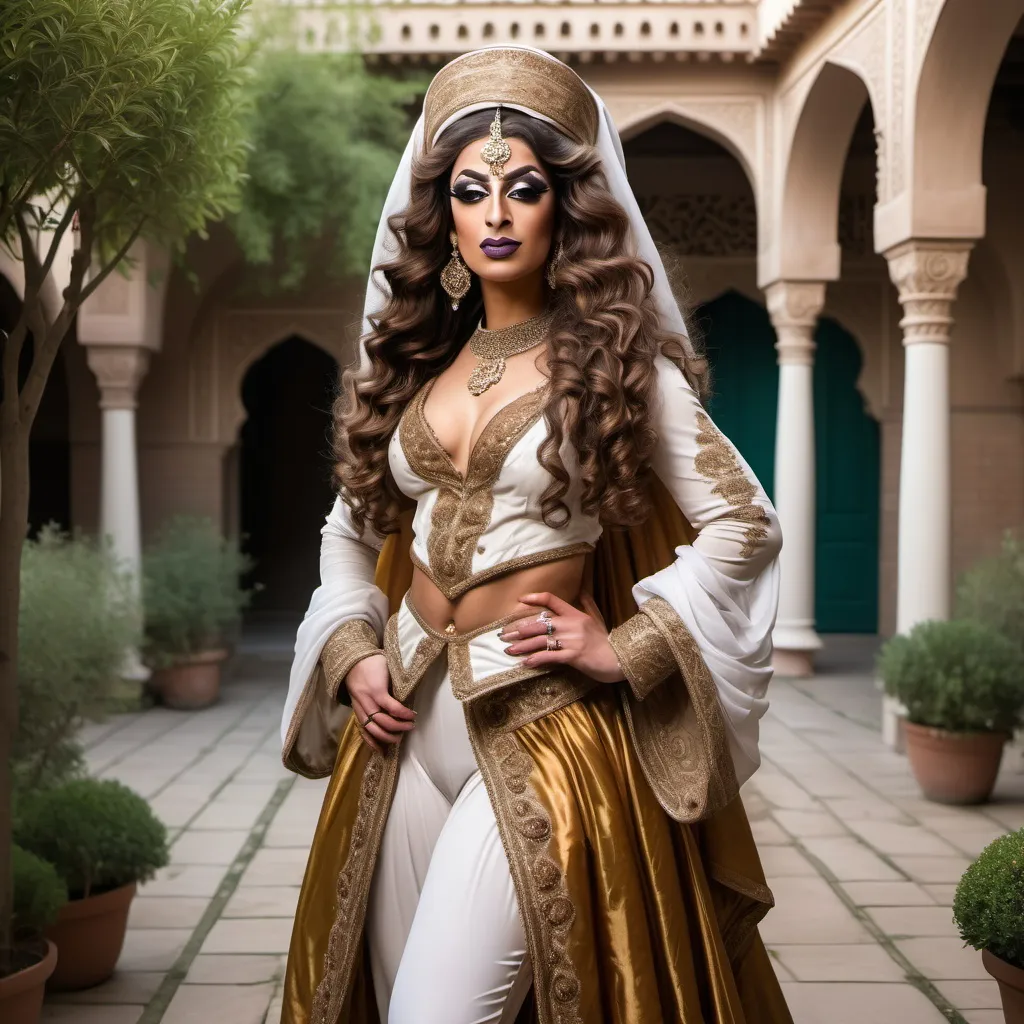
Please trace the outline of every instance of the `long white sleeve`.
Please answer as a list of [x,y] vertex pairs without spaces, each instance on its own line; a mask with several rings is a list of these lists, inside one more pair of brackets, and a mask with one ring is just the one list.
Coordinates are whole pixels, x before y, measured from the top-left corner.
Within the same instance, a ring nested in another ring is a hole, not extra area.
[[[320,584],[313,592],[308,609],[298,628],[289,682],[289,690],[282,718],[281,735],[286,752],[294,743],[304,716],[313,698],[314,674],[325,644],[336,630],[345,623],[361,619],[370,626],[380,644],[389,612],[388,598],[374,583],[378,553],[383,543],[371,530],[357,531],[352,521],[349,507],[338,497],[321,531]],[[334,693],[322,695],[333,701]]]
[[[781,547],[781,532],[776,512],[746,461],[710,419],[680,370],[663,355],[657,357],[658,403],[655,413],[659,442],[651,465],[698,534],[692,545],[676,547],[674,562],[636,583],[632,592],[641,612],[614,630],[611,639],[636,698],[641,700],[676,667],[667,643],[662,643],[666,616],[675,616],[696,644],[717,689],[739,784],[759,766],[758,723],[768,706],[764,695],[771,676],[772,634],[778,602],[778,554]],[[644,605],[655,598],[661,599],[645,610]]]

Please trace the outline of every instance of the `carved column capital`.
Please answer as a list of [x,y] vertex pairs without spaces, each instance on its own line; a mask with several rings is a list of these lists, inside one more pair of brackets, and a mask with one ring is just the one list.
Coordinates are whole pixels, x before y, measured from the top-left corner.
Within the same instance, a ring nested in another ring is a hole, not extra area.
[[973,243],[968,241],[909,240],[885,252],[892,281],[896,285],[905,314],[900,324],[904,335],[904,345],[926,342],[947,344],[953,319],[951,311],[959,285],[966,277],[969,256]]
[[815,345],[813,338],[817,322],[825,303],[825,282],[779,281],[770,285],[765,289],[768,311],[777,336],[776,346],[779,364],[813,365]]
[[140,346],[128,345],[99,345],[91,344],[87,347],[87,362],[96,377],[101,393],[100,404],[101,409],[136,409],[138,388],[148,368],[151,350]]

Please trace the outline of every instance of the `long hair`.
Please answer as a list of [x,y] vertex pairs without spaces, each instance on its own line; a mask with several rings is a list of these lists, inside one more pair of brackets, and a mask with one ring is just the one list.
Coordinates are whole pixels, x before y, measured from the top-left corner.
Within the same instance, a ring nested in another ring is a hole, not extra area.
[[[541,497],[542,516],[550,527],[566,523],[570,511],[562,499],[572,482],[559,453],[568,436],[577,455],[582,511],[609,526],[632,526],[644,521],[648,513],[649,460],[657,441],[651,414],[656,388],[655,355],[663,349],[681,363],[679,338],[663,329],[652,296],[653,274],[648,264],[630,254],[629,217],[609,191],[596,148],[575,143],[547,123],[515,110],[502,110],[502,134],[526,141],[551,176],[556,198],[554,234],[564,246],[551,305],[555,315],[547,343],[550,386],[544,412],[549,434],[538,450],[539,461],[553,478]],[[455,313],[440,284],[440,272],[450,256],[450,172],[459,153],[474,140],[485,138],[495,112],[486,109],[458,119],[413,163],[409,207],[388,221],[399,243],[396,257],[378,266],[391,294],[363,341],[369,362],[363,373],[353,367],[344,372],[334,410],[335,482],[358,530],[368,526],[381,536],[398,531],[398,515],[408,503],[388,471],[387,448],[405,407],[417,391],[451,364],[480,321],[483,300],[476,279]],[[701,380],[687,373],[698,391]]]

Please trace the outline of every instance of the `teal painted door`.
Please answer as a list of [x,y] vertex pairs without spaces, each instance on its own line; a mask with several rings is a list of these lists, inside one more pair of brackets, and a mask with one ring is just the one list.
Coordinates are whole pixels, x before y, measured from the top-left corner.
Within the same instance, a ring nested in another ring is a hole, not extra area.
[[818,325],[814,380],[817,514],[816,519],[816,621],[819,632],[877,632],[878,615],[878,561],[880,482],[880,433],[878,423],[866,411],[864,400],[856,385],[863,364],[858,342],[836,322],[824,318]]
[[[823,320],[816,333],[817,348],[814,378],[816,441],[816,622],[820,632],[875,632],[877,628],[879,475],[879,426],[867,413],[856,383],[862,363],[856,340],[833,321]],[[697,310],[697,322],[704,339],[713,375],[713,397],[708,408],[716,423],[738,447],[770,496],[774,498],[774,457],[778,388],[774,332],[765,308],[737,293],[730,292]]]
[[769,495],[773,496],[778,374],[773,329],[765,308],[734,292],[729,292],[699,309],[696,321],[703,336],[712,372],[712,397],[708,410],[713,420],[738,448]]

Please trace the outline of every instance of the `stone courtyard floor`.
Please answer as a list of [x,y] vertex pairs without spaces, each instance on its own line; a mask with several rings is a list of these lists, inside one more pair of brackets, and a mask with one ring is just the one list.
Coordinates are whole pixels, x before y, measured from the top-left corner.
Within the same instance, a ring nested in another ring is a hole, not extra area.
[[[905,759],[882,746],[878,722],[881,702],[870,675],[871,645],[861,638],[833,638],[822,657],[820,674],[810,681],[775,679],[762,735],[763,766],[743,794],[777,904],[761,927],[797,1024],[1000,1024],[998,989],[981,967],[980,954],[962,947],[949,912],[955,883],[972,858],[998,834],[1024,825],[1024,766],[1018,749],[1007,755],[993,804],[976,809],[953,809],[921,800]],[[289,656],[279,643],[247,643],[236,660],[219,704],[203,712],[183,713],[159,708],[113,718],[86,731],[89,768],[98,775],[119,779],[148,798],[173,835],[171,864],[141,890],[133,905],[126,945],[114,980],[88,992],[48,998],[43,1021],[83,1024],[279,1024],[280,983],[298,889],[325,784],[291,776],[280,767],[278,729]]]

